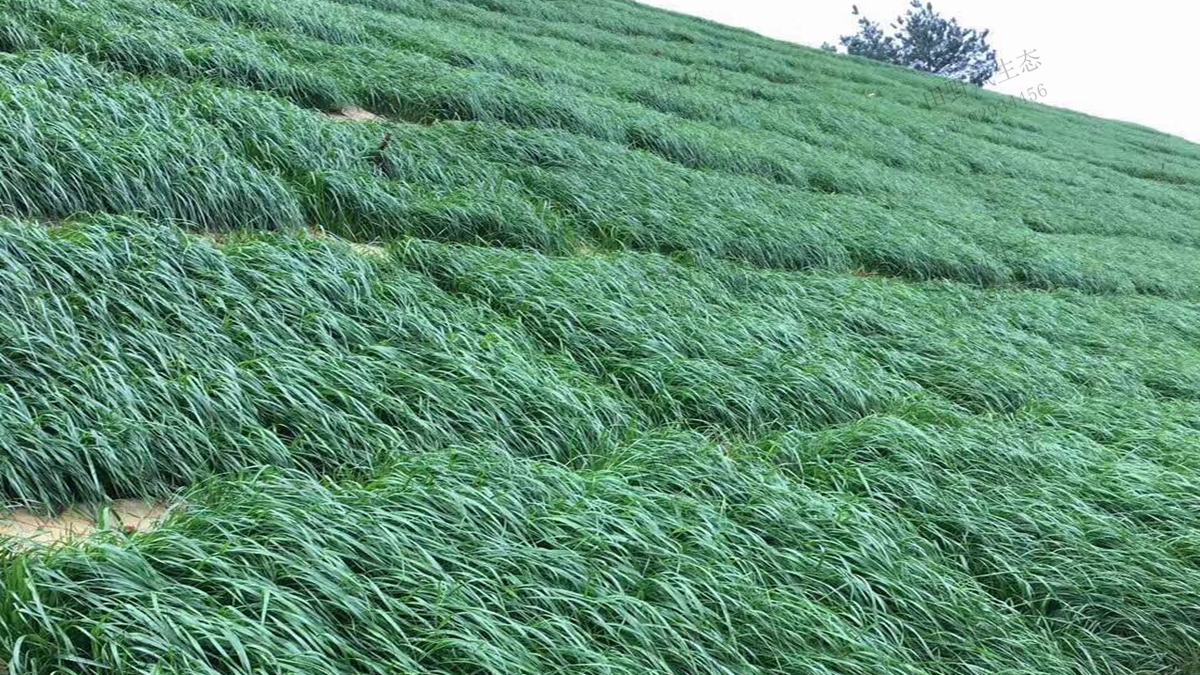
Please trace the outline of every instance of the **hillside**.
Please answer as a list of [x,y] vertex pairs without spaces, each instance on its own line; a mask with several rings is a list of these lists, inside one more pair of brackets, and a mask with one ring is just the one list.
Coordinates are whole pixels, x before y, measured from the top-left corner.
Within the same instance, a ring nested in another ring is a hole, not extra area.
[[[50,515],[71,507],[100,513],[101,532],[48,546],[3,540],[0,657],[8,673],[479,674],[1198,675],[1200,662],[1200,147],[1154,131],[981,92],[932,105],[935,78],[613,0],[0,0],[0,495],[6,504]],[[125,531],[104,505],[125,498],[166,504],[170,512],[153,530]]]

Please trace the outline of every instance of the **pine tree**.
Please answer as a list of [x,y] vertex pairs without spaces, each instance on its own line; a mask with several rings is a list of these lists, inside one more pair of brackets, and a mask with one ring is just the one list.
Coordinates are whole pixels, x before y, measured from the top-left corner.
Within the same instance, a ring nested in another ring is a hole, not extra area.
[[996,53],[987,42],[989,30],[978,31],[960,26],[956,19],[946,19],[936,12],[931,3],[921,4],[920,0],[913,0],[910,10],[889,26],[896,32],[888,36],[878,24],[861,15],[856,5],[851,6],[861,28],[858,34],[840,37],[840,41],[848,53],[904,66],[981,86],[992,77],[996,69]]

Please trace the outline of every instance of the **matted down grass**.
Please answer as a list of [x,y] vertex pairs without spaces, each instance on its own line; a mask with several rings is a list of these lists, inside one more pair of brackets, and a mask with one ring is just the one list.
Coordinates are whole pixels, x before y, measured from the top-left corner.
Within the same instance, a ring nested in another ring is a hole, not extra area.
[[[138,213],[208,230],[321,228],[364,242],[409,236],[564,254],[583,246],[724,258],[768,268],[856,270],[915,279],[1195,298],[1200,279],[1192,259],[1200,240],[1192,215],[1200,206],[1200,153],[1188,143],[1130,125],[1106,123],[1054,108],[1022,103],[980,120],[975,110],[1003,99],[986,91],[931,109],[924,95],[938,80],[917,73],[781,44],[734,30],[605,0],[582,9],[538,1],[312,0],[282,4],[260,0],[3,0],[0,55],[0,207],[11,216],[61,219],[77,212]],[[348,126],[324,114],[356,107],[387,119]]]
[[1200,471],[1195,307],[1163,298],[971,289],[960,285],[681,264],[661,255],[627,253],[563,257],[413,241],[368,256],[333,237],[271,235],[211,241],[167,225],[106,217],[61,226],[5,223],[2,265],[13,300],[3,314],[8,344],[0,353],[7,399],[4,497],[47,504],[126,495],[154,496],[189,482],[185,510],[144,536],[107,533],[58,549],[7,552],[0,646],[17,672],[634,672],[1190,673],[1200,652]]
[[[636,443],[586,471],[574,471],[486,448],[465,448],[403,459],[369,482],[326,483],[303,475],[270,471],[207,486],[188,497],[191,507],[155,532],[131,538],[115,533],[79,548],[48,551],[24,558],[8,571],[2,639],[16,645],[10,667],[22,672],[290,673],[807,672],[870,673],[1074,673],[1087,661],[1106,664],[1102,672],[1187,672],[1195,665],[1200,569],[1169,563],[1177,547],[1196,538],[1158,539],[1093,501],[1136,495],[1157,477],[1133,472],[1134,485],[1100,480],[1081,502],[1052,486],[1062,474],[1018,454],[991,455],[1004,463],[980,476],[1014,481],[985,488],[959,472],[988,447],[985,435],[930,457],[917,431],[900,422],[881,420],[821,439],[790,439],[768,452],[742,449],[738,461],[696,435],[666,435]],[[895,457],[856,458],[847,445],[863,434],[895,449]],[[800,468],[818,454],[821,478]],[[1195,525],[1195,512],[1182,511],[1179,523]],[[1010,547],[1027,547],[1022,558],[1007,558]],[[1023,579],[1014,566],[1039,573]],[[934,471],[957,469],[958,480]],[[1034,532],[1046,543],[1031,547]]]
[[102,515],[96,533],[55,543],[0,537],[0,672],[40,675],[294,674],[595,675],[1200,675],[1200,147],[1150,130],[979,92],[931,108],[924,94],[940,80],[915,72],[814,50],[617,0],[0,0],[0,507],[59,520],[133,501],[177,504],[152,531],[130,533]]
[[313,472],[349,467],[367,468],[399,451],[431,450],[450,443],[496,441],[519,454],[581,456],[630,426],[637,410],[603,386],[541,352],[528,337],[488,312],[449,297],[424,278],[329,239],[304,236],[283,240],[248,239],[218,247],[210,240],[190,238],[177,229],[124,219],[101,218],[98,223],[49,227],[0,222],[0,277],[5,288],[0,323],[0,400],[5,414],[0,418],[0,498],[53,507],[114,497],[158,497],[205,474],[260,464],[305,468]]

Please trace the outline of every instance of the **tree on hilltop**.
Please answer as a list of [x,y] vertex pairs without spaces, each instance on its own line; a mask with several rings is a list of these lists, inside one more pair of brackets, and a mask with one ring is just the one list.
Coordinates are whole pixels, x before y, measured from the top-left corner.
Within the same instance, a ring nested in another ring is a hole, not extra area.
[[936,12],[930,1],[923,5],[919,0],[912,0],[910,9],[889,26],[895,31],[890,35],[877,23],[860,14],[857,5],[852,6],[853,14],[858,17],[860,33],[841,37],[840,41],[848,53],[895,64],[981,86],[992,77],[997,68],[996,53],[987,42],[989,30],[978,31],[960,26],[955,18],[947,19]]

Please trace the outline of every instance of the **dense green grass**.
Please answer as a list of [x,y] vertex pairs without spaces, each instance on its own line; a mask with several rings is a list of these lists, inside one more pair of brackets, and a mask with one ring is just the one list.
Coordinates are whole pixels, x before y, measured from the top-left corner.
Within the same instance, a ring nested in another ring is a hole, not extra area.
[[[981,118],[986,91],[930,110],[923,95],[937,80],[904,70],[810,50],[617,0],[577,3],[530,0],[0,0],[0,500],[45,509],[125,497],[172,498],[180,505],[155,533],[111,533],[49,550],[8,547],[0,555],[0,656],[10,673],[690,673],[1195,675],[1200,662],[1200,147],[1144,129],[1021,102]],[[324,114],[353,104],[385,116],[383,122],[343,122]]]
[[[587,469],[574,471],[479,446],[406,458],[372,481],[329,484],[296,474],[261,473],[189,494],[189,508],[162,530],[130,540],[114,533],[88,546],[25,556],[9,574],[3,639],[18,645],[11,666],[38,672],[56,665],[108,671],[202,672],[712,672],[963,673],[1186,672],[1193,667],[1200,571],[1179,559],[1196,551],[1196,510],[1159,504],[1162,498],[1194,494],[1194,481],[1146,466],[1113,468],[1102,450],[1070,440],[1033,442],[1008,425],[925,432],[897,418],[884,417],[808,436],[790,435],[760,446],[716,447],[695,434],[663,434],[623,448]],[[1014,439],[998,449],[992,439],[999,429]]]
[[[917,74],[785,47],[744,34],[683,19],[639,18],[618,5],[588,12],[538,2],[479,6],[455,2],[305,2],[302,8],[248,0],[7,2],[8,43],[19,53],[4,63],[5,99],[0,140],[6,150],[0,201],[16,214],[57,219],[78,211],[142,212],[155,217],[182,218],[209,229],[294,227],[312,222],[363,241],[402,235],[564,252],[576,245],[715,255],[766,267],[856,269],[915,278],[1193,297],[1197,282],[1189,248],[1200,242],[1188,214],[1200,206],[1200,153],[1188,144],[1127,125],[1099,128],[1097,120],[1031,105],[1008,106],[985,122],[967,117],[990,93],[929,110],[923,94],[934,82]],[[381,170],[369,157],[384,133],[376,124],[349,130],[312,113],[352,103],[412,124],[388,125],[398,138]],[[1108,250],[1136,248],[1139,255],[1114,260]]]

